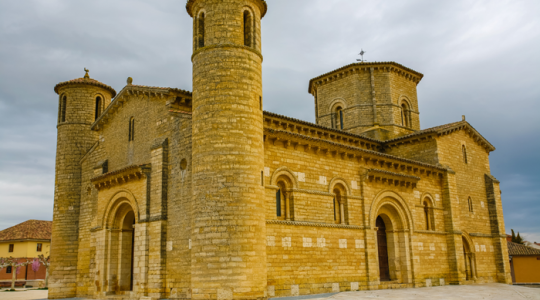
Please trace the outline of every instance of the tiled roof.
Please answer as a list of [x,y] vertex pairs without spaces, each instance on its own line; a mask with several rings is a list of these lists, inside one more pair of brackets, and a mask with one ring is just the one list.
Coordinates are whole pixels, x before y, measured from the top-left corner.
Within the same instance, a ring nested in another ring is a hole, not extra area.
[[334,73],[337,73],[346,69],[353,66],[368,67],[375,66],[388,65],[392,65],[405,71],[413,74],[418,77],[418,82],[422,79],[424,75],[423,74],[395,62],[360,62],[358,63],[353,63],[339,68],[316,77],[310,80],[308,88],[308,93],[311,93],[312,87],[314,82],[325,77]]
[[[265,15],[267,11],[267,5],[266,1],[262,0],[260,0],[261,13],[261,17],[262,19]],[[193,16],[191,12],[191,8],[196,0],[187,0],[186,9],[188,13],[192,18]]]
[[379,140],[360,135],[337,129],[327,127],[323,126],[313,123],[294,118],[267,111],[263,111],[264,116],[275,117],[284,119],[292,122],[296,122],[304,125],[319,129],[333,132],[338,133],[343,135],[347,135],[352,137],[369,141],[375,143],[380,143],[381,141]]
[[402,136],[392,139],[383,142],[386,144],[392,143],[401,140],[407,139],[413,137],[431,133],[441,134],[448,131],[464,126],[468,127],[475,134],[485,143],[485,147],[491,151],[495,151],[495,147],[486,139],[473,127],[466,121],[458,121],[460,122],[455,122],[437,126],[421,130]]
[[0,232],[0,241],[23,240],[51,240],[52,225],[52,221],[29,220],[14,226],[6,229]]
[[58,94],[59,92],[59,88],[66,85],[75,84],[85,84],[97,86],[101,87],[108,90],[109,90],[112,94],[113,99],[116,95],[116,91],[111,87],[110,86],[93,79],[89,78],[78,78],[76,79],[75,79],[59,83],[54,87],[54,91]]
[[520,244],[511,242],[507,242],[508,246],[508,252],[510,256],[530,256],[528,255],[535,256],[540,256],[540,250],[525,246],[525,245]]

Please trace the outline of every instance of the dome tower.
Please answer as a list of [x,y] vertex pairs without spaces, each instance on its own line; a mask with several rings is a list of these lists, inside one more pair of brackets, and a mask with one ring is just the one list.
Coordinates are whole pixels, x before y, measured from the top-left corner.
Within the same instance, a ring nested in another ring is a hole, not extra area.
[[266,2],[261,0],[188,0],[187,11],[193,19],[193,136],[193,206],[194,212],[192,240],[192,299],[260,299],[266,297],[266,226],[263,206],[264,192],[262,173],[264,166],[262,87],[261,20],[267,10]]

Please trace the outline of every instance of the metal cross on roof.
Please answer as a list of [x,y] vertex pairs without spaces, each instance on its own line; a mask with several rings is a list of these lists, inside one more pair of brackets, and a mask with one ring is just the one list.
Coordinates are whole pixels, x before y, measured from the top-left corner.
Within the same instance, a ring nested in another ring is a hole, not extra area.
[[357,61],[361,62],[365,62],[363,58],[363,55],[366,53],[362,48],[361,51],[359,54],[361,57],[361,59],[357,59]]

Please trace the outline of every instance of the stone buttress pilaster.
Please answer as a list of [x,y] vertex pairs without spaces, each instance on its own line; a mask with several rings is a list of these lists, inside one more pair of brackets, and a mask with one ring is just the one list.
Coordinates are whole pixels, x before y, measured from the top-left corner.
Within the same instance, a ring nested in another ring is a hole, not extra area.
[[494,249],[495,253],[495,260],[497,271],[497,281],[504,283],[511,284],[512,282],[507,245],[505,230],[501,197],[500,190],[499,181],[489,174],[485,174],[486,192],[490,219],[490,223]]
[[445,231],[448,232],[446,240],[447,244],[447,248],[449,269],[449,275],[448,282],[451,284],[461,284],[465,279],[465,274],[463,269],[464,263],[463,251],[462,232],[460,231],[459,202],[457,190],[456,175],[454,171],[448,169],[443,178],[443,185],[442,202],[444,210],[444,219]]

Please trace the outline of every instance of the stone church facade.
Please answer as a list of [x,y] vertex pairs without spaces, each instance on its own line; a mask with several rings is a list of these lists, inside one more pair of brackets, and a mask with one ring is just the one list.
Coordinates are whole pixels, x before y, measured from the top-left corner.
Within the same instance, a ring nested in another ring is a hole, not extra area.
[[499,183],[490,173],[489,153],[496,149],[465,120],[421,130],[416,87],[424,75],[394,62],[355,63],[314,78],[309,83],[308,91],[314,98],[316,124],[263,111],[262,84],[261,21],[268,7],[263,0],[188,0],[186,9],[193,20],[193,91],[136,85],[131,81],[119,92],[87,75],[55,86],[59,99],[55,193],[49,298],[85,297],[109,299],[255,299],[346,291],[495,282],[511,283]]

